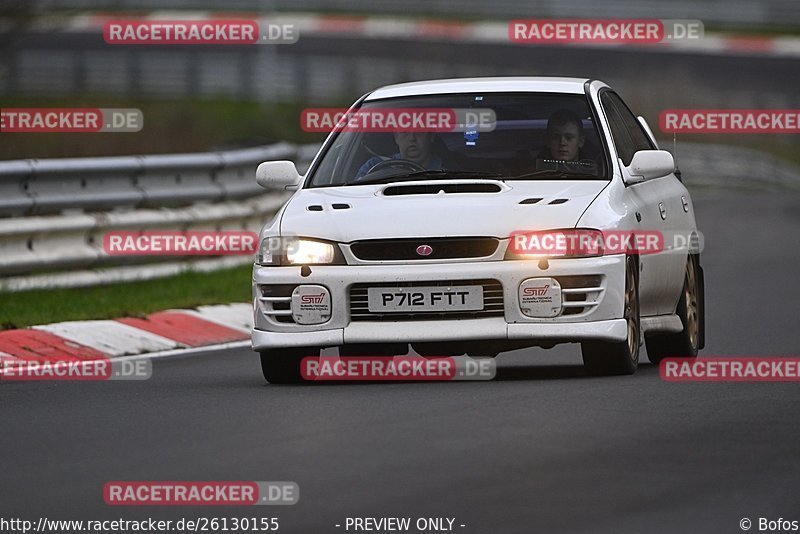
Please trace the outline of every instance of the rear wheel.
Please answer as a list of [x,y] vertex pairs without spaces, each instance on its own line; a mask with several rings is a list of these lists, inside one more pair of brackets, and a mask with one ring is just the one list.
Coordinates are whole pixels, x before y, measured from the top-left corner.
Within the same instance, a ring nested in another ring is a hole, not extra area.
[[597,376],[620,375],[633,374],[638,366],[640,347],[640,314],[639,310],[637,262],[633,256],[628,256],[626,260],[626,269],[623,317],[626,321],[627,327],[627,336],[625,341],[617,342],[585,342],[581,344],[582,357],[585,367],[590,374]]
[[318,357],[320,353],[319,347],[301,347],[299,348],[290,348],[274,349],[260,352],[261,365],[264,378],[271,384],[281,384],[298,383],[303,381],[300,366],[303,358],[313,356]]
[[646,346],[648,357],[653,364],[657,365],[664,359],[668,357],[696,357],[701,344],[702,320],[702,293],[700,289],[700,276],[697,256],[691,254],[687,260],[683,291],[676,312],[683,325],[683,332],[668,334],[657,334],[645,336]]

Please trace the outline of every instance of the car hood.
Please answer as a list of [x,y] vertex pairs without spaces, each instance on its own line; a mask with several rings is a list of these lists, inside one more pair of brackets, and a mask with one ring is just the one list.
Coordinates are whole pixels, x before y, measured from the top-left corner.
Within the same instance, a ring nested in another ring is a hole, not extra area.
[[370,239],[416,237],[475,236],[507,237],[514,231],[574,227],[585,210],[609,182],[604,180],[539,181],[449,180],[302,189],[293,196],[285,207],[281,221],[281,235],[296,235],[342,242]]

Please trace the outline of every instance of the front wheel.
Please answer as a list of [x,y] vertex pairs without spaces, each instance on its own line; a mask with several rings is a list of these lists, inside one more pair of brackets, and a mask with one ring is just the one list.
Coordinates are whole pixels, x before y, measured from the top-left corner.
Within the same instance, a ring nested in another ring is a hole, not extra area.
[[676,312],[683,326],[683,331],[676,333],[645,336],[646,347],[649,360],[655,365],[659,365],[661,361],[668,357],[682,357],[695,358],[702,347],[703,309],[702,273],[696,255],[689,255],[687,262],[683,289]]
[[272,384],[282,384],[299,383],[303,381],[300,368],[302,359],[311,356],[318,357],[321,349],[317,348],[299,347],[301,348],[290,348],[274,349],[260,352],[260,356],[262,371],[264,377],[266,381]]
[[637,262],[633,256],[627,256],[626,261],[626,269],[623,317],[627,322],[627,336],[625,341],[617,342],[585,342],[581,344],[582,356],[585,368],[591,375],[600,376],[633,374],[638,366],[640,347],[640,319],[638,289],[638,279]]

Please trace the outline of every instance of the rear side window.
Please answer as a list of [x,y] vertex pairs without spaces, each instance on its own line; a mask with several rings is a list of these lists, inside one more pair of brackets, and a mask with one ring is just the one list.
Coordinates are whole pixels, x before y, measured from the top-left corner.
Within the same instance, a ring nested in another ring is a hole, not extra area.
[[612,135],[620,158],[626,166],[630,164],[634,154],[640,150],[650,150],[655,148],[635,116],[615,93],[606,90],[601,96],[601,101],[610,125]]

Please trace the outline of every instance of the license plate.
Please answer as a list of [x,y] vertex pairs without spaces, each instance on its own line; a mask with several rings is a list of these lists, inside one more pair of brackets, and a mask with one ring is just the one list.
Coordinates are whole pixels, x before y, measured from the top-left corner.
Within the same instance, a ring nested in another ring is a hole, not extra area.
[[479,285],[464,286],[403,287],[381,287],[368,289],[368,308],[370,312],[434,312],[457,311],[471,311],[483,309],[483,287]]

